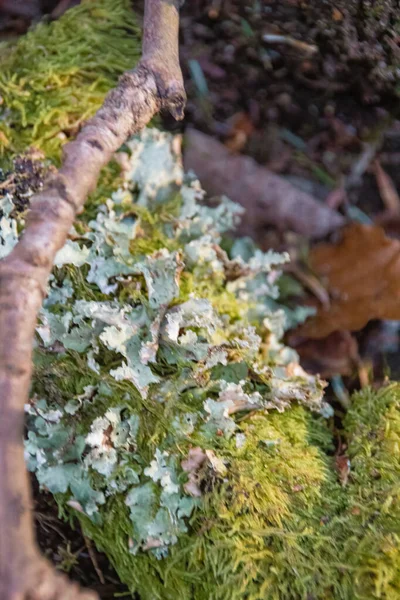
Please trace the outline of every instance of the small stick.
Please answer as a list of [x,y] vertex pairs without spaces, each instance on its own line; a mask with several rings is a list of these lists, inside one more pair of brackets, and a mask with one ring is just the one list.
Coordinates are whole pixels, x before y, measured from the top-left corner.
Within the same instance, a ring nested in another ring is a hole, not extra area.
[[373,165],[373,170],[379,190],[381,198],[388,212],[394,215],[400,213],[400,199],[392,178],[390,177],[382,167],[378,159],[375,159]]
[[289,36],[277,34],[264,34],[262,40],[269,44],[279,44],[286,45],[295,49],[299,51],[308,56],[312,56],[318,52],[318,46],[314,45],[301,41]]
[[87,550],[99,580],[101,584],[105,585],[105,579],[102,571],[99,565],[95,552],[94,552],[91,540],[87,537],[83,531],[82,526],[81,528],[82,534],[84,539]]

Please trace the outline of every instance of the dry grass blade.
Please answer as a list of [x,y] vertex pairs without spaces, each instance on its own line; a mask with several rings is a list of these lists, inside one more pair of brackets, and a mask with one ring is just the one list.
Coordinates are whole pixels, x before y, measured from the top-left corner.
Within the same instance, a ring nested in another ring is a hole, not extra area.
[[379,160],[375,160],[373,164],[373,170],[379,190],[381,198],[385,206],[387,212],[394,214],[400,213],[400,199],[393,181],[389,175],[385,171],[380,164]]

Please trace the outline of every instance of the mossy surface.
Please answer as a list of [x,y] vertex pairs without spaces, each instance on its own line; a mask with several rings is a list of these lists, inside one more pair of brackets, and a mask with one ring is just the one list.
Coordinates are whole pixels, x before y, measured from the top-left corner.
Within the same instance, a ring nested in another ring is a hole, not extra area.
[[74,136],[83,122],[93,115],[103,102],[105,94],[115,85],[120,74],[134,67],[140,55],[139,33],[129,0],[83,0],[81,5],[68,11],[61,19],[49,24],[41,23],[15,43],[0,45],[1,64],[0,83],[0,94],[2,98],[0,109],[0,155],[24,153],[31,145],[44,151],[47,157],[55,162],[59,161],[61,148],[67,139]]
[[[197,181],[183,175],[174,139],[153,129],[128,143],[131,169],[126,172],[126,184],[103,206],[98,206],[95,220],[75,226],[83,229],[79,241],[69,241],[57,258],[38,332],[32,399],[27,407],[29,431],[26,447],[28,466],[37,473],[40,484],[54,493],[64,514],[75,514],[99,546],[104,548],[124,581],[144,598],[209,598],[220,589],[215,598],[262,598],[266,593],[287,594],[292,561],[304,562],[302,556],[321,527],[320,520],[325,511],[324,487],[337,484],[322,449],[331,448],[330,436],[323,417],[311,415],[327,408],[322,401],[322,382],[302,372],[295,354],[279,342],[286,322],[285,310],[276,308],[275,266],[285,261],[287,257],[273,253],[264,254],[237,240],[227,255],[220,246],[223,233],[236,222],[242,209],[224,199],[209,208]],[[308,589],[309,566],[293,587],[293,597]]]
[[[346,421],[351,467],[350,483],[343,488],[338,482],[332,458],[329,454],[331,438],[327,427],[300,407],[283,414],[254,417],[243,428],[247,436],[246,446],[239,450],[230,445],[218,446],[219,455],[226,457],[229,463],[229,485],[206,495],[204,502],[191,519],[190,534],[182,537],[166,559],[159,560],[146,556],[131,557],[121,548],[120,540],[129,537],[130,526],[125,507],[117,502],[106,515],[104,529],[100,530],[85,522],[88,532],[109,555],[124,580],[145,599],[258,599],[328,599],[365,600],[375,598],[395,600],[400,594],[399,517],[399,412],[400,386],[394,385],[377,392],[368,390],[356,396]],[[265,445],[267,439],[281,440],[279,444]]]
[[[84,122],[93,115],[101,105],[108,91],[117,84],[119,76],[124,72],[135,67],[141,52],[141,35],[130,0],[82,0],[80,5],[67,11],[59,20],[49,23],[40,23],[16,42],[0,44],[1,69],[0,74],[0,179],[7,178],[8,173],[14,169],[15,160],[23,160],[27,152],[38,149],[43,173],[50,165],[59,166],[63,145],[75,136]],[[87,201],[83,221],[87,222],[96,215],[97,206],[106,200],[121,183],[119,166],[114,160],[102,170],[97,188]],[[27,198],[37,189],[33,180]],[[3,192],[9,190],[3,186]]]

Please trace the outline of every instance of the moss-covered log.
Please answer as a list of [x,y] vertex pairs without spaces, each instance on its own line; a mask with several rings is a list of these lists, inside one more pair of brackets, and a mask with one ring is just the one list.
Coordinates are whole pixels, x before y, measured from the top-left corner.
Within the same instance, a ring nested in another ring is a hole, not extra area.
[[[101,168],[106,166],[116,152],[130,135],[143,129],[158,111],[167,110],[176,118],[182,118],[185,96],[178,56],[179,9],[177,2],[168,0],[146,0],[142,57],[137,67],[123,74],[117,85],[108,95],[94,117],[84,124],[74,141],[65,145],[61,168],[49,177],[43,189],[32,197],[24,226],[24,232],[15,245],[12,241],[16,233],[15,227],[7,221],[11,200],[6,196],[2,222],[5,226],[6,243],[1,245],[2,259],[0,265],[0,457],[0,477],[2,481],[0,505],[0,522],[2,530],[0,541],[0,595],[6,600],[24,599],[39,600],[65,600],[70,597],[95,598],[93,593],[80,593],[78,589],[56,573],[39,554],[34,541],[29,484],[25,469],[22,441],[24,406],[28,399],[32,369],[32,346],[36,322],[56,254],[63,246],[77,214],[81,212],[88,195],[97,183]],[[20,578],[20,572],[26,572],[26,577]]]

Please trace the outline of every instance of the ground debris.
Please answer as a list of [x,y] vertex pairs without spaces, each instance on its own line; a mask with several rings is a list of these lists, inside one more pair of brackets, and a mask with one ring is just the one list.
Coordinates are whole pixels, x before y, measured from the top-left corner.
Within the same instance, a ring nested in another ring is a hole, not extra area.
[[14,212],[15,215],[23,212],[29,207],[29,201],[31,196],[42,188],[44,180],[50,171],[49,165],[45,162],[43,153],[35,149],[31,149],[24,153],[15,157],[12,162],[12,166],[7,170],[0,169],[0,197],[10,194],[13,196]]
[[292,347],[296,349],[300,357],[302,366],[309,372],[314,373],[318,373],[325,379],[331,378],[337,375],[351,376],[355,370],[359,361],[357,340],[347,331],[336,331],[321,339],[304,338],[297,336],[295,332],[288,336],[288,341]]

